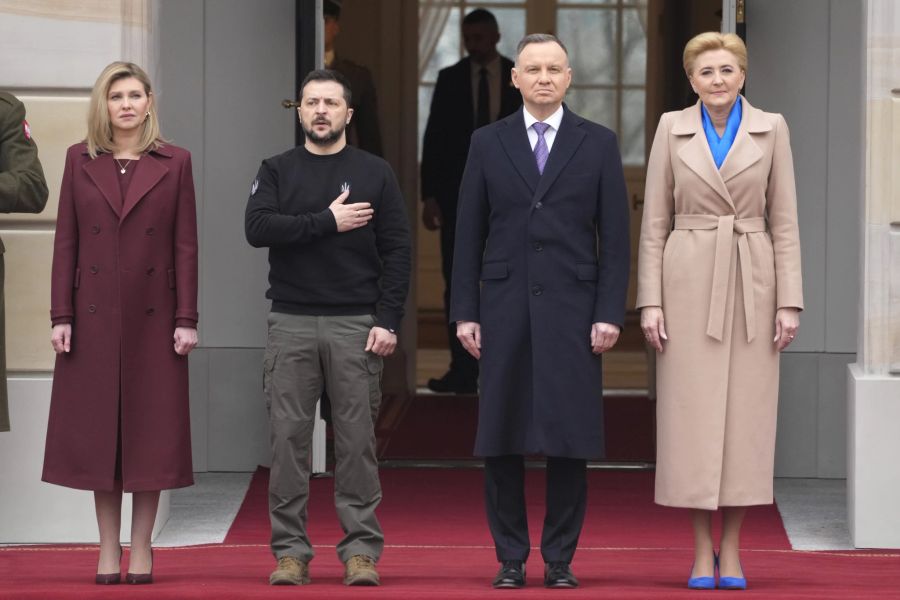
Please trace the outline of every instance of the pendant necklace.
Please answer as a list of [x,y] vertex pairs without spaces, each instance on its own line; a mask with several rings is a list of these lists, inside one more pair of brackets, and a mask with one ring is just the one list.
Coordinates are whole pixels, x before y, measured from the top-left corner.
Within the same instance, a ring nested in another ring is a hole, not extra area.
[[121,174],[125,174],[128,166],[130,165],[131,159],[125,159],[124,166],[122,163],[119,159],[114,159],[118,166]]

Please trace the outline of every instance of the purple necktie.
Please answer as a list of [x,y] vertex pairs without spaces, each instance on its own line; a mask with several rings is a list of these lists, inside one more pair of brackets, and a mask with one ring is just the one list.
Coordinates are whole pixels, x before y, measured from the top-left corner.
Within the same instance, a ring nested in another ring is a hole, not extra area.
[[532,126],[538,136],[537,142],[533,151],[539,172],[542,174],[546,164],[549,154],[549,150],[544,135],[550,125],[543,122],[535,122]]

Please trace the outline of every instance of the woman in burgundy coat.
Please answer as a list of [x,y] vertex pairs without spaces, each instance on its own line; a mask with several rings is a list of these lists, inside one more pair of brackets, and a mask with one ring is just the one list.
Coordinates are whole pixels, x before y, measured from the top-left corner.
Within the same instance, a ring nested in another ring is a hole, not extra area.
[[94,492],[101,543],[96,583],[119,583],[121,552],[119,539],[122,492],[134,493],[128,583],[152,582],[151,534],[161,490],[192,485],[187,355],[197,343],[197,245],[195,200],[189,152],[162,141],[150,82],[145,72],[134,64],[118,62],[106,67],[92,90],[86,141],[68,149],[61,190],[52,269],[52,346],[57,353],[43,473],[43,481]]

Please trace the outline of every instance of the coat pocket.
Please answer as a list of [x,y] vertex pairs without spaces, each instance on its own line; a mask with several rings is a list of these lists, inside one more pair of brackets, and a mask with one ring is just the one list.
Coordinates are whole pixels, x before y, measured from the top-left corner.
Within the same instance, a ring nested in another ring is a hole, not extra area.
[[370,352],[366,352],[365,358],[367,371],[372,375],[378,375],[380,380],[380,374],[382,373],[384,364],[382,357]]
[[480,279],[483,281],[486,280],[495,280],[507,278],[509,274],[508,269],[508,264],[505,262],[492,262],[488,263],[484,263],[482,266]]
[[170,289],[176,289],[176,282],[175,269],[168,269],[167,273],[168,277],[168,283]]
[[266,404],[268,410],[271,406],[271,398],[270,393],[272,389],[272,380],[278,355],[278,348],[267,348],[264,353],[263,370],[263,390],[266,396]]
[[80,286],[81,271],[80,268],[76,268],[75,271],[73,283],[73,288],[79,288]]
[[580,281],[596,281],[598,278],[598,265],[591,263],[580,263],[576,265],[576,278]]

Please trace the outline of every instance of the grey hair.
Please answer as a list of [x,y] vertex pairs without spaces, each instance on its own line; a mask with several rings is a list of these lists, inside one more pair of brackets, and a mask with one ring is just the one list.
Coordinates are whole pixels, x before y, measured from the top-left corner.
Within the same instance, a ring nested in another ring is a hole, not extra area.
[[533,33],[525,36],[518,42],[516,50],[516,57],[518,60],[518,57],[526,46],[532,44],[553,42],[559,45],[568,58],[568,52],[566,47],[561,40],[554,35],[546,33]]

